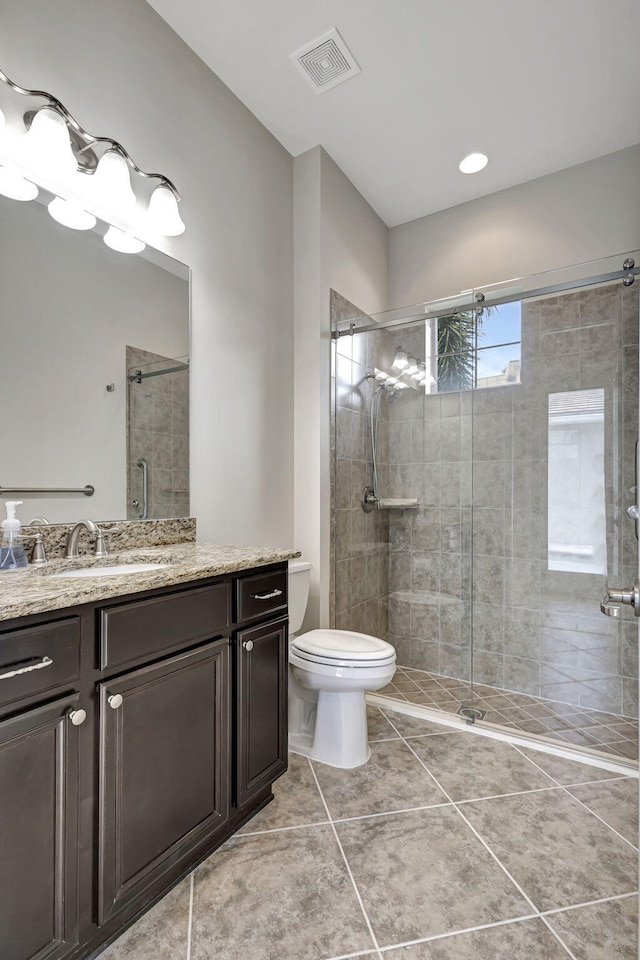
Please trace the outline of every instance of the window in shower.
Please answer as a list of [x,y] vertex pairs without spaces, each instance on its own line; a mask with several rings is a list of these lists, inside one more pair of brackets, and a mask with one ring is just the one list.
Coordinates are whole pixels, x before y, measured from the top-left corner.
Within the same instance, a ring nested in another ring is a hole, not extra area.
[[521,382],[521,327],[520,302],[496,305],[477,310],[462,311],[438,318],[435,338],[433,383],[437,385],[437,392],[447,392],[517,384]]
[[559,571],[599,574],[606,574],[606,533],[604,461],[605,447],[604,414],[604,389],[591,389],[549,394],[548,403],[548,569]]

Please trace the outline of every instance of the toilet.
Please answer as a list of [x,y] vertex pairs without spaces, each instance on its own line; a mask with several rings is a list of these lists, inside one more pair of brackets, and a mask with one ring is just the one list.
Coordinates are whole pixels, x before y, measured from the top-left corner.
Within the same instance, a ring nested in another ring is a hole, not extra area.
[[336,767],[351,768],[364,764],[370,756],[367,733],[366,693],[375,691],[390,682],[395,673],[396,653],[392,646],[379,638],[351,631],[318,629],[299,635],[307,605],[312,564],[307,562],[289,562],[288,597],[290,630],[289,653],[289,750]]

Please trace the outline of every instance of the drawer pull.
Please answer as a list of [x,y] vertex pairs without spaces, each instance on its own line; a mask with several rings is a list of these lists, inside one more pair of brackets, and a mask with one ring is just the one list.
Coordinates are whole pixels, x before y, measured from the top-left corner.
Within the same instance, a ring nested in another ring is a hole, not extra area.
[[252,594],[252,598],[256,600],[263,601],[269,600],[281,596],[284,592],[280,589],[276,588],[270,592],[264,593],[258,593]]
[[121,694],[115,694],[108,697],[108,703],[110,707],[114,710],[119,709],[123,702],[123,698]]
[[248,641],[243,642],[243,647],[247,652],[251,652],[253,648],[254,644],[252,640],[248,640]]
[[67,715],[71,723],[75,726],[82,725],[85,721],[87,715],[85,709],[78,709],[76,710],[70,710]]
[[53,660],[47,656],[40,658],[34,658],[19,664],[13,665],[6,669],[0,670],[0,679],[7,679],[47,667],[53,664]]

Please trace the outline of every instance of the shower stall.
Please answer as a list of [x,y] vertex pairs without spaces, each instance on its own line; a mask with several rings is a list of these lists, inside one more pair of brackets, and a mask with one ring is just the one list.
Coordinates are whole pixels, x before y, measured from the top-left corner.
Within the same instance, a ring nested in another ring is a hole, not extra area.
[[335,627],[370,633],[388,640],[397,651],[398,674],[380,694],[410,707],[458,714],[466,720],[625,762],[638,759],[638,633],[633,588],[638,576],[638,401],[639,255],[628,255],[464,292],[460,296],[368,317],[335,292],[332,296],[332,558],[331,619]]
[[189,357],[170,358],[136,347],[126,346],[127,417],[127,481],[126,498],[128,519],[151,519],[189,516]]

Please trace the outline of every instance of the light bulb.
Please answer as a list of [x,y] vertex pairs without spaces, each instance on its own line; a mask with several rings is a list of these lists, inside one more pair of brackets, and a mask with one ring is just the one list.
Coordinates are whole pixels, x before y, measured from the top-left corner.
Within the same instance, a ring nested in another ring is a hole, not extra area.
[[38,194],[38,190],[37,186],[24,178],[18,173],[7,167],[0,166],[0,194],[12,199],[23,201],[29,201],[36,198]]
[[160,185],[152,192],[147,212],[147,220],[148,228],[154,233],[166,236],[177,236],[183,233],[185,229],[185,225],[180,216],[176,197],[173,191],[165,185]]
[[408,363],[408,358],[406,352],[399,349],[396,352],[392,365],[394,368],[403,370],[407,367]]
[[375,378],[378,382],[383,383],[387,380],[387,374],[377,368],[374,368],[374,372]]
[[88,230],[93,228],[96,223],[96,218],[90,213],[85,210],[77,203],[73,201],[68,201],[56,196],[48,205],[48,210],[53,219],[62,224],[72,229],[81,230]]
[[386,385],[389,386],[394,386],[398,383],[398,379],[394,377],[388,377],[386,381]]
[[401,381],[398,381],[395,385],[395,389],[397,390],[401,390],[409,388],[409,384],[406,383]]
[[47,180],[66,180],[77,171],[77,162],[72,149],[67,125],[63,117],[56,110],[45,106],[34,115],[29,131],[21,138],[18,147],[19,158],[30,169],[38,172]]
[[128,163],[119,151],[110,148],[101,157],[95,171],[91,177],[91,192],[92,200],[105,212],[118,214],[130,210],[136,203],[136,196],[131,186],[130,173]]
[[414,375],[418,370],[418,364],[417,360],[413,357],[408,357],[408,364],[405,371],[406,375]]
[[485,168],[488,162],[488,157],[484,153],[474,152],[464,157],[462,161],[459,164],[459,170],[466,174],[472,174],[480,171]]
[[136,238],[131,234],[125,233],[111,225],[103,238],[106,245],[118,252],[135,254],[140,252],[145,249],[145,244]]

